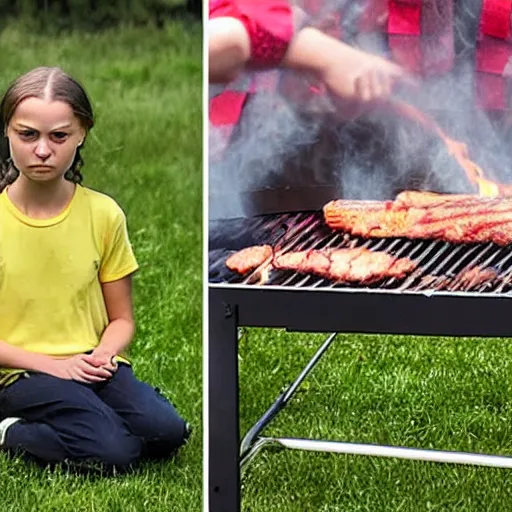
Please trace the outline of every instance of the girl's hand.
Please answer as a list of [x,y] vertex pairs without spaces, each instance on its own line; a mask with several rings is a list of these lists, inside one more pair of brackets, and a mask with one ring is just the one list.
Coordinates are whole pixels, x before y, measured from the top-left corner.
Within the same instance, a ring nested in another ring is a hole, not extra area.
[[112,374],[116,372],[118,368],[118,364],[115,360],[116,354],[111,352],[107,351],[101,347],[97,347],[93,351],[91,355],[96,359],[100,366],[108,371]]
[[83,354],[79,354],[66,359],[52,359],[45,372],[56,377],[68,380],[73,380],[84,383],[93,383],[102,382],[110,378],[112,374],[108,369],[102,368],[100,360],[91,355]]

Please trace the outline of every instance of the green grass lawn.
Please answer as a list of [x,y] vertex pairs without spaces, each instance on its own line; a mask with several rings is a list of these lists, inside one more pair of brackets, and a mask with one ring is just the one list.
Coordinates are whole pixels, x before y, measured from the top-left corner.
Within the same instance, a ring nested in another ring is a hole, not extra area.
[[[508,455],[512,455],[512,346],[507,339],[434,338],[395,336],[339,335],[330,349],[287,407],[262,434],[285,437],[296,437]],[[282,450],[267,448],[249,464],[243,476],[243,510],[252,512],[341,511],[389,512],[404,511],[512,511],[512,470],[332,454]],[[240,343],[241,429],[243,434],[281,392],[284,384],[292,381],[327,335],[288,333],[274,330],[247,329]]]
[[150,29],[123,29],[95,35],[73,35],[56,38],[45,38],[10,27],[0,33],[1,62],[0,83],[1,92],[18,75],[38,65],[58,65],[81,81],[91,97],[97,118],[85,148],[84,184],[112,195],[126,211],[133,245],[141,267],[134,281],[134,298],[138,330],[131,352],[135,371],[140,378],[158,387],[173,400],[181,414],[196,427],[191,440],[174,461],[145,465],[138,474],[111,479],[90,479],[32,467],[0,456],[0,502],[2,511],[146,511],[199,511],[202,500],[201,256],[202,102],[202,55],[201,25],[188,21],[170,23],[161,31]]

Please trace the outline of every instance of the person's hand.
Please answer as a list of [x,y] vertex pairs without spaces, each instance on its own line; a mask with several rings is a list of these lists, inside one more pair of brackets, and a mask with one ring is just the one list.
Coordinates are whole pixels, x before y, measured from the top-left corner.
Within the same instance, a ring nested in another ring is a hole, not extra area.
[[97,346],[93,351],[91,355],[94,357],[101,367],[107,370],[112,374],[116,372],[118,368],[118,365],[115,359],[116,354],[111,352],[100,346]]
[[386,100],[392,95],[396,85],[400,82],[411,82],[410,78],[403,68],[387,60],[377,56],[366,54],[362,60],[359,67],[355,69],[354,78],[354,90],[356,100],[363,102]]
[[102,382],[112,377],[112,372],[102,366],[101,360],[90,354],[79,354],[65,359],[52,359],[45,369],[45,373],[67,380],[73,380],[84,383],[93,383]]
[[346,118],[352,118],[375,107],[378,103],[389,100],[398,84],[414,85],[415,83],[411,76],[400,66],[378,56],[348,46],[344,44],[336,55],[336,51],[321,71],[320,78],[330,93],[335,104],[339,107],[341,115]]

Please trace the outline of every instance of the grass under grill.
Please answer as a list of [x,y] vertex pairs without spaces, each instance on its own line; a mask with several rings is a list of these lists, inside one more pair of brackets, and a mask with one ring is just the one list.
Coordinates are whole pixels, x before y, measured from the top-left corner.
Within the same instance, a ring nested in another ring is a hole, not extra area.
[[[506,455],[512,455],[512,403],[511,399],[512,349],[507,339],[439,338],[363,335],[338,335],[332,346],[289,404],[261,435],[268,436],[294,437]],[[266,448],[248,465],[243,478],[243,510],[250,511],[420,511],[441,510],[474,511],[509,511],[512,497],[512,474],[509,470],[357,456],[304,452]],[[281,392],[284,384],[292,381],[327,335],[290,333],[267,329],[245,329],[240,345],[241,425],[242,435]]]

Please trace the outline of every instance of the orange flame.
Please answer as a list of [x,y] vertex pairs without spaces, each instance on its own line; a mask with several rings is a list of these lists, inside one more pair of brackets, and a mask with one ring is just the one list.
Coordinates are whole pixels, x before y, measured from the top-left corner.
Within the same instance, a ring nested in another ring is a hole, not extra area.
[[441,132],[440,134],[447,147],[450,154],[457,160],[459,164],[465,171],[469,180],[477,186],[478,190],[478,195],[482,197],[498,197],[500,194],[500,185],[485,178],[484,173],[481,167],[469,158],[466,144],[455,140],[451,139]]
[[448,151],[465,171],[469,181],[477,187],[479,196],[484,197],[497,197],[503,195],[512,195],[512,185],[501,185],[486,179],[483,171],[481,167],[469,158],[469,152],[465,143],[450,138],[441,128],[436,122],[423,113],[407,103],[399,102],[395,102],[394,104],[398,111],[406,116],[419,122],[425,126],[436,132],[446,145]]

